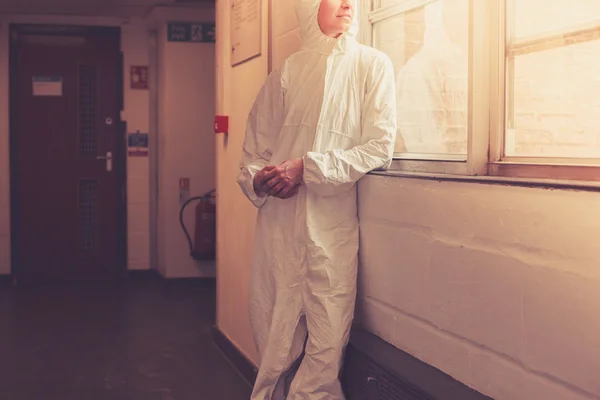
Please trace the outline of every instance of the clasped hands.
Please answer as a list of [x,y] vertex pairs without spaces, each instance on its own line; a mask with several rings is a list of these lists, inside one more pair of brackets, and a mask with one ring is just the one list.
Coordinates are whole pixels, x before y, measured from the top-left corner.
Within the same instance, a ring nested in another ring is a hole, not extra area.
[[263,197],[267,195],[283,199],[287,199],[296,195],[303,179],[303,158],[299,158],[288,161],[285,161],[278,166],[272,165],[266,166],[255,175],[253,182],[254,190],[257,195]]

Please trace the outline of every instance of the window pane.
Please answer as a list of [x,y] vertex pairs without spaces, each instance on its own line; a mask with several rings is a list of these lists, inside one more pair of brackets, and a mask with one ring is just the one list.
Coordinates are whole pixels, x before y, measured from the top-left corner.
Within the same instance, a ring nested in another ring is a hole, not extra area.
[[512,0],[514,12],[514,16],[512,16],[514,23],[514,33],[516,38],[521,38],[536,35],[547,32],[553,32],[577,25],[588,23],[600,19],[600,1],[596,0]]
[[395,66],[398,94],[398,134],[396,152],[403,153],[446,154],[466,155],[467,140],[468,74],[468,13],[468,0],[439,0],[425,6],[375,23],[373,32],[374,46],[386,52],[391,58]]
[[[510,57],[508,64],[507,130],[505,141],[505,156],[536,157],[600,158],[600,96],[600,48],[600,39],[516,56],[511,64]],[[518,0],[519,7],[514,10],[530,10],[529,19],[522,15],[516,18],[515,32],[528,30],[528,34],[538,34],[542,31],[584,21],[592,15],[598,18],[600,14],[600,0],[579,0],[575,2],[560,1]],[[537,11],[544,5],[543,17]],[[555,4],[563,4],[563,8],[558,11]],[[559,14],[564,15],[562,21]]]

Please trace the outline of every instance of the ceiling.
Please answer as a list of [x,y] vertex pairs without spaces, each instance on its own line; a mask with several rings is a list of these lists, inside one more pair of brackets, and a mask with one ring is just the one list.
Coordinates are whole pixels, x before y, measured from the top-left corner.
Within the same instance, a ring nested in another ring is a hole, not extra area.
[[182,6],[180,7],[199,6],[209,4],[214,4],[215,0],[0,0],[0,14],[51,15],[71,15],[104,16],[132,17],[145,15],[156,6]]

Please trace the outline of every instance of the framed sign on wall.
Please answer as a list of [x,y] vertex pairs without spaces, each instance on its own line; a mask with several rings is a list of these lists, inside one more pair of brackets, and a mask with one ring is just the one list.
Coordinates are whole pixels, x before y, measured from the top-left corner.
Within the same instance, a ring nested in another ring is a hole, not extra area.
[[262,0],[232,0],[231,7],[230,21],[231,37],[231,65],[235,66],[261,55],[262,39],[261,31],[262,17]]

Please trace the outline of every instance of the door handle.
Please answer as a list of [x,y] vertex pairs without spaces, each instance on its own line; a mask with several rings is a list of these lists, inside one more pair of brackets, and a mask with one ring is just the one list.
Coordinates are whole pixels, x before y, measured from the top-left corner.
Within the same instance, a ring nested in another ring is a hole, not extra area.
[[107,151],[105,156],[97,156],[96,159],[99,160],[106,160],[106,170],[109,172],[113,171],[112,170],[112,161],[113,157],[112,152],[108,151]]

